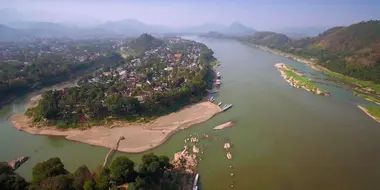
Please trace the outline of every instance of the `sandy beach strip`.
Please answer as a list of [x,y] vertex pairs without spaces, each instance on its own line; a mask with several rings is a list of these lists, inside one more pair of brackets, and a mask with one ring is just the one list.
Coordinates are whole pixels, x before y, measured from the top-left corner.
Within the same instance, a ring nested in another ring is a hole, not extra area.
[[358,105],[358,109],[359,108],[366,113],[366,114],[379,123],[380,123],[380,118],[378,118],[369,113],[369,112],[365,107]]
[[168,115],[160,117],[150,123],[142,124],[129,123],[125,121],[115,121],[113,126],[118,126],[112,128],[104,126],[94,126],[89,129],[85,130],[74,129],[60,130],[53,127],[33,127],[31,118],[29,118],[22,113],[18,113],[11,116],[12,125],[19,130],[32,134],[38,135],[63,136],[67,139],[92,145],[110,148],[114,147],[120,136],[125,136],[124,140],[120,141],[118,151],[130,153],[141,153],[157,147],[162,144],[173,134],[177,131],[206,121],[221,111],[220,107],[210,102],[202,102],[188,106],[177,112],[172,113]]

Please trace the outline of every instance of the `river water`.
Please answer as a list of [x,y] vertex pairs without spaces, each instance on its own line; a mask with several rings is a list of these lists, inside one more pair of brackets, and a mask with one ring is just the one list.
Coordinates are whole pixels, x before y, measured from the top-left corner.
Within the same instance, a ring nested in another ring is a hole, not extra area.
[[[326,76],[301,63],[236,41],[191,37],[189,38],[204,43],[212,49],[222,65],[218,69],[222,75],[222,84],[216,102],[232,103],[234,107],[204,123],[182,131],[174,135],[163,145],[151,151],[158,154],[170,155],[183,149],[184,141],[191,134],[207,134],[218,139],[209,138],[200,142],[206,149],[199,166],[202,189],[231,189],[230,184],[234,183],[234,189],[250,189],[319,190],[330,190],[345,189],[362,190],[380,189],[380,125],[370,118],[357,108],[358,104],[368,105],[372,103],[353,95],[351,90],[334,83],[331,85],[317,84],[321,87],[331,92],[331,97],[318,96],[302,90],[290,87],[282,78],[274,66],[275,63],[283,62],[292,66],[309,76],[323,81]],[[31,156],[30,160],[17,170],[24,178],[31,179],[32,168],[36,163],[51,157],[60,157],[66,168],[72,171],[83,163],[93,169],[102,164],[108,149],[70,141],[60,137],[35,136],[20,132],[13,128],[8,118],[12,113],[23,111],[25,102],[30,95],[17,100],[0,110],[0,160],[6,161],[22,156]],[[230,120],[236,121],[235,127],[218,131],[211,131],[214,126]],[[222,144],[227,141],[233,144],[231,151],[233,159],[228,161]],[[137,162],[143,154],[132,154],[118,153],[116,155],[126,155]]]

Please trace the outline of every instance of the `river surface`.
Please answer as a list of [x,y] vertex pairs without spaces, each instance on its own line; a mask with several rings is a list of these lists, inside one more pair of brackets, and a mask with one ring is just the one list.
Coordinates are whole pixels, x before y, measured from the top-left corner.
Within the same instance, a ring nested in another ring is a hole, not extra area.
[[[204,43],[212,49],[222,65],[218,69],[222,75],[222,84],[216,102],[232,103],[234,107],[204,123],[182,131],[174,135],[163,145],[153,150],[154,153],[172,156],[176,152],[183,149],[184,141],[190,135],[199,135],[208,134],[209,138],[199,143],[206,148],[199,166],[202,189],[231,189],[230,184],[234,183],[234,189],[282,190],[339,190],[364,190],[380,189],[380,125],[357,108],[358,104],[368,105],[373,103],[352,95],[352,91],[337,84],[327,85],[318,83],[317,85],[331,92],[331,97],[318,96],[302,90],[290,87],[283,79],[274,66],[275,63],[283,62],[292,66],[311,77],[323,81],[326,76],[301,63],[236,41],[190,37],[190,38]],[[9,117],[12,113],[23,111],[25,102],[32,95],[27,95],[0,109],[0,160],[7,161],[22,156],[31,156],[31,159],[16,171],[30,181],[33,166],[37,163],[52,157],[60,157],[68,170],[72,171],[83,163],[93,169],[102,164],[108,149],[70,141],[60,137],[36,136],[17,131],[10,123]],[[235,127],[213,132],[212,127],[230,120],[236,121]],[[227,141],[233,144],[231,151],[233,159],[228,161],[222,144]],[[142,154],[132,154],[118,153],[114,156],[125,155],[138,162]]]

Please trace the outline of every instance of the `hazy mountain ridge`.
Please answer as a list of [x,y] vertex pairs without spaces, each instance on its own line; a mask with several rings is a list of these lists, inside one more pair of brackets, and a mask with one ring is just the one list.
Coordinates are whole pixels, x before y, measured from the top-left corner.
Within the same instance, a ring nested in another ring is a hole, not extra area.
[[226,28],[224,30],[220,31],[220,33],[230,35],[246,35],[253,34],[257,31],[255,29],[248,27],[242,24],[237,22],[234,22]]

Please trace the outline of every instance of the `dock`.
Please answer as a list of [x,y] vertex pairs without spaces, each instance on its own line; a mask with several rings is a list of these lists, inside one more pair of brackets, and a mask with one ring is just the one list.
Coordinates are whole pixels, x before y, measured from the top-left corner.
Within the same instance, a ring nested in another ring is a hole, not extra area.
[[118,140],[115,146],[112,148],[110,150],[107,154],[105,158],[104,163],[103,162],[102,168],[104,168],[108,162],[109,157],[110,157],[115,150],[117,150],[119,145],[120,141],[125,139],[122,135]]

